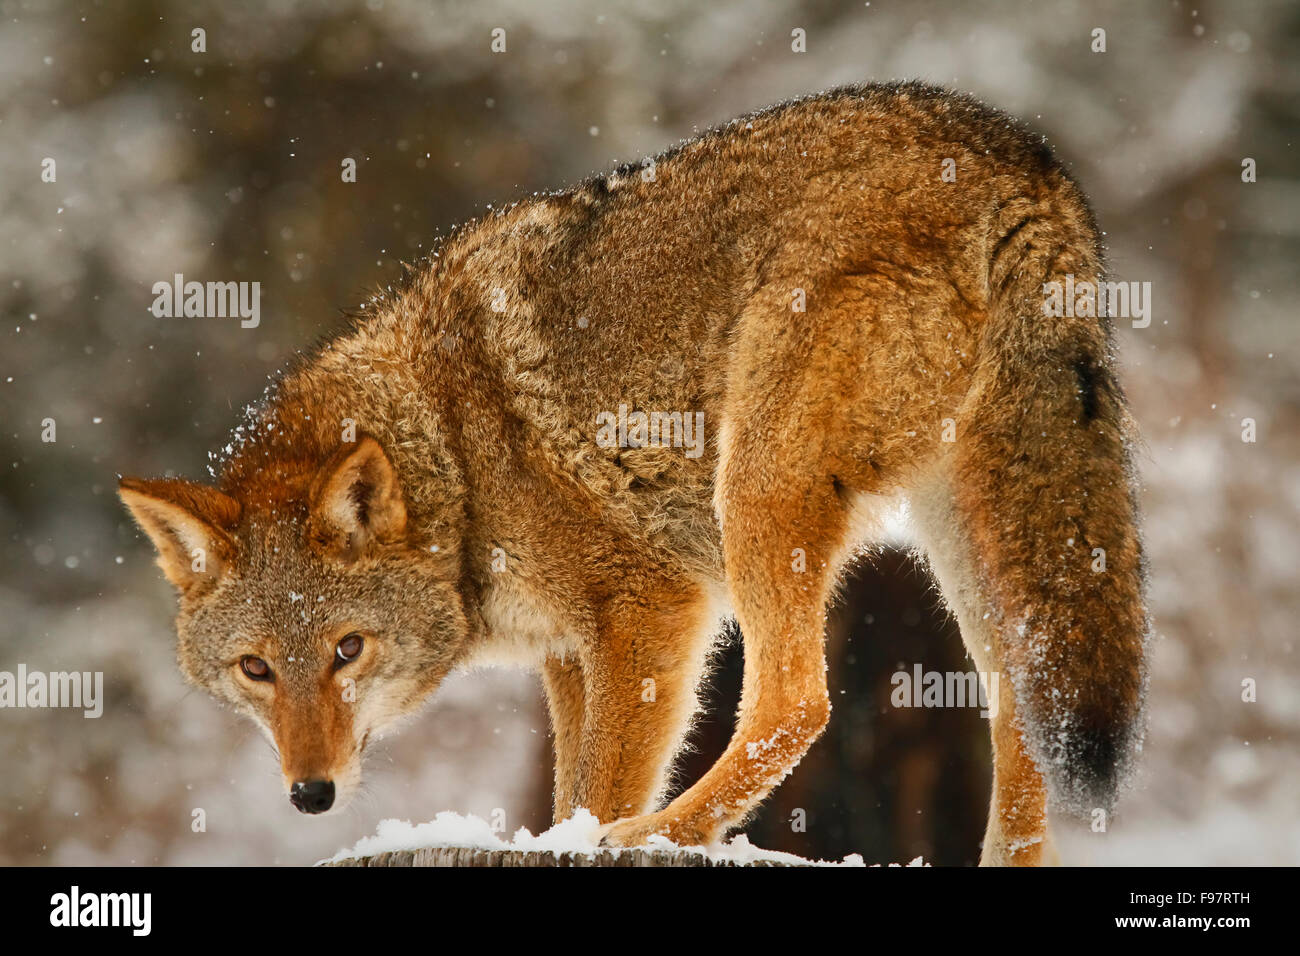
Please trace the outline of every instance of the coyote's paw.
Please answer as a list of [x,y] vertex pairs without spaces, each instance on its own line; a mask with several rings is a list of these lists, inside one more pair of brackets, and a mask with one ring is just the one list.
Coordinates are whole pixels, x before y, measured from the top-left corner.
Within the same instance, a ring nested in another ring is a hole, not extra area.
[[639,847],[647,845],[651,837],[656,836],[667,839],[679,847],[708,845],[716,835],[686,820],[674,820],[660,812],[621,820],[609,826],[600,841],[600,846],[615,847]]

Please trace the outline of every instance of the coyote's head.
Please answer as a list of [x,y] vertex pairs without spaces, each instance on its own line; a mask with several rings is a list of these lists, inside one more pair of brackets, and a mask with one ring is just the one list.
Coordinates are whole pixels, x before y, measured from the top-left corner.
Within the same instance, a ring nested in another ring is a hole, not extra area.
[[363,434],[317,467],[267,469],[243,499],[190,481],[122,479],[119,495],[157,548],[159,565],[179,592],[179,663],[187,679],[256,720],[273,741],[279,753],[284,785],[294,806],[304,813],[320,813],[345,803],[360,783],[362,753],[368,743],[427,699],[457,659],[468,634],[453,555],[442,549],[413,546],[398,475],[378,441]]

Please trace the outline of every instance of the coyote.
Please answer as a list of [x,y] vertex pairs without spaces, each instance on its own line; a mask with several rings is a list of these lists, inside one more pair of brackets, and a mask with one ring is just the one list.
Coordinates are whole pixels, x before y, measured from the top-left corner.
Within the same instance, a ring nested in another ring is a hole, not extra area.
[[[1047,811],[1108,812],[1140,743],[1148,627],[1131,450],[1136,438],[1117,377],[1107,317],[1044,312],[1046,283],[1105,281],[1101,239],[1083,195],[1038,136],[966,96],[911,83],[841,88],[744,116],[647,160],[488,214],[445,237],[398,291],[280,378],[235,431],[215,488],[181,479],[122,479],[120,493],[179,593],[179,663],[186,677],[257,721],[275,740],[290,801],[305,813],[325,812],[355,791],[366,744],[424,703],[452,669],[506,660],[539,669],[548,700],[555,747],[554,819],[585,807],[602,821],[607,846],[641,845],[656,833],[683,845],[705,844],[736,828],[799,762],[830,717],[823,643],[826,612],[846,563],[882,540],[886,519],[901,513],[956,619],[976,669],[1008,677],[992,724],[993,792],[981,863],[1048,863]],[[744,688],[731,744],[703,778],[661,805],[721,623],[734,616],[744,637]]]

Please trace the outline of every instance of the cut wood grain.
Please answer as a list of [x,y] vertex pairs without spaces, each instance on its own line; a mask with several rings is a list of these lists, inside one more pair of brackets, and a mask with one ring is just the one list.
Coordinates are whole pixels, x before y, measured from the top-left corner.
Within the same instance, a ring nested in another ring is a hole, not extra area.
[[421,849],[384,852],[365,857],[358,857],[322,864],[328,866],[365,867],[665,867],[803,866],[811,863],[762,860],[739,862],[722,859],[711,859],[703,854],[684,850],[673,851],[632,849],[619,851],[599,851],[591,853],[487,849],[467,847],[430,847]]

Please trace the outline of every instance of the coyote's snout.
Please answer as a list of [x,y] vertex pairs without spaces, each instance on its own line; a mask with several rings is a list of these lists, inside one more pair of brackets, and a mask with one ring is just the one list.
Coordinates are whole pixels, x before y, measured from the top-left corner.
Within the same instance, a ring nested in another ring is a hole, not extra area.
[[[1081,193],[1038,139],[967,98],[911,84],[841,90],[756,113],[655,158],[653,178],[630,168],[496,212],[448,237],[399,294],[286,374],[238,432],[216,489],[180,480],[123,480],[121,493],[179,592],[180,661],[186,676],[257,720],[277,745],[289,799],[307,814],[340,805],[356,787],[366,743],[418,708],[453,667],[505,656],[541,671],[554,727],[556,819],[583,805],[611,826],[605,841],[629,846],[661,833],[684,845],[708,841],[737,826],[794,767],[831,717],[822,646],[825,610],[848,558],[881,539],[882,521],[902,501],[978,671],[1005,677],[992,723],[995,783],[982,861],[1031,864],[1044,860],[1048,803],[1077,813],[1110,807],[1140,736],[1147,625],[1129,445],[1134,432],[1115,376],[1108,319],[1091,309],[1045,312],[1043,290],[1067,276],[1094,287],[1105,278],[1098,234]],[[689,723],[709,648],[724,617],[735,616],[745,639],[745,677],[734,739],[712,770],[664,807],[659,798]]]

